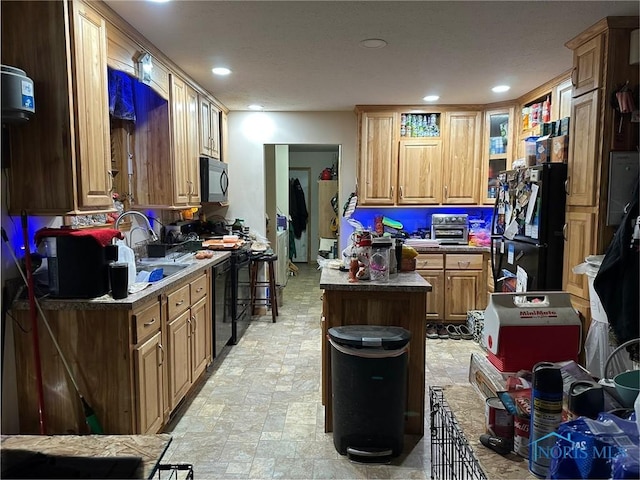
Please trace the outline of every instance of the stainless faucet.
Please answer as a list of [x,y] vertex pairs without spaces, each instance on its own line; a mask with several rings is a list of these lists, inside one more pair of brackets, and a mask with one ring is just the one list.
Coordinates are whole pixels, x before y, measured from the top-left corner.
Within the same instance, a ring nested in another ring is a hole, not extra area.
[[138,211],[132,210],[123,212],[116,220],[114,226],[117,230],[124,216],[133,215],[138,216],[142,218],[146,224],[147,229],[152,241],[155,242],[159,240],[157,235],[151,226],[148,217],[142,213]]

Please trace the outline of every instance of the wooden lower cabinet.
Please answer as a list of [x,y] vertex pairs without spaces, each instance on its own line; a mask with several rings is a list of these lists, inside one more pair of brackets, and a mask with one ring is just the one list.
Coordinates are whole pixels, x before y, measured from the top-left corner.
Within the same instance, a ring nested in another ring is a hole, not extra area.
[[211,330],[207,326],[207,320],[209,309],[208,298],[205,294],[208,290],[208,275],[203,275],[197,279],[167,295],[168,301],[169,320],[167,325],[168,341],[168,353],[170,362],[169,375],[169,397],[172,410],[182,400],[193,384],[204,371],[211,360]]
[[416,268],[419,274],[432,285],[432,291],[427,293],[427,321],[446,323],[466,322],[468,310],[485,309],[487,304],[487,273],[485,269],[488,254],[482,253],[463,254],[459,253],[442,253],[434,254],[420,253],[417,258]]
[[134,349],[133,355],[136,374],[135,391],[137,399],[137,409],[139,413],[136,424],[136,431],[141,434],[150,434],[158,432],[164,421],[164,383],[163,374],[164,352],[159,330],[155,335]]
[[[112,305],[105,305],[105,309],[78,309],[62,308],[57,304],[65,300],[42,300],[41,305],[47,320],[83,396],[94,410],[105,434],[154,434],[159,432],[176,406],[203,373],[212,358],[210,302],[210,268],[200,275],[176,286],[169,294],[154,297],[135,309],[114,309]],[[43,382],[45,434],[90,434],[79,397],[47,330],[40,319],[38,335]],[[39,407],[29,310],[13,310],[12,314],[18,326],[14,330],[17,388],[19,407],[20,434],[39,434]],[[172,315],[171,300],[177,300],[176,292],[185,293],[186,309]]]

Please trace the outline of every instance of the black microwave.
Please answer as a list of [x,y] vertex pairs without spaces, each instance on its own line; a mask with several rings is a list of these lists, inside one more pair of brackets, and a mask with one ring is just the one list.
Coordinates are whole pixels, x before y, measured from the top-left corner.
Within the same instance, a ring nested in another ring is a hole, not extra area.
[[201,202],[223,203],[227,203],[227,194],[229,181],[227,171],[227,164],[218,160],[206,157],[200,157],[200,172]]

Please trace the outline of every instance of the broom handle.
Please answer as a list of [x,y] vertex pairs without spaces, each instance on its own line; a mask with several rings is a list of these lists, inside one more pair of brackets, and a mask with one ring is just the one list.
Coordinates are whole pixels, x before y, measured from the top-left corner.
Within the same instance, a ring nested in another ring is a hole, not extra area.
[[29,304],[30,317],[32,329],[32,339],[34,354],[35,370],[37,387],[39,418],[40,435],[46,434],[45,413],[43,385],[39,342],[38,327],[34,288],[34,282],[31,270],[32,266],[31,261],[27,220],[27,216],[26,211],[22,210],[21,216],[24,246],[25,246],[25,267],[27,274],[27,285]]
[[[45,315],[36,297],[35,299],[35,304],[40,315],[53,343],[74,386],[77,392],[79,393],[79,389],[76,380],[72,374],[69,366],[53,333]],[[21,276],[26,285],[28,286],[28,281],[22,269],[16,256],[8,243],[8,238],[3,228],[2,231],[2,238],[7,244],[8,249]]]

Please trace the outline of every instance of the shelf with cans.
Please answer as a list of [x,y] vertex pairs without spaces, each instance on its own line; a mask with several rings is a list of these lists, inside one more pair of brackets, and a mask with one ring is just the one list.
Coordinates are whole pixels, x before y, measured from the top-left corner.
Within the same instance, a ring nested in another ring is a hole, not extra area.
[[440,125],[441,117],[441,113],[401,113],[400,118],[400,138],[416,138],[437,137],[441,137],[441,130]]

